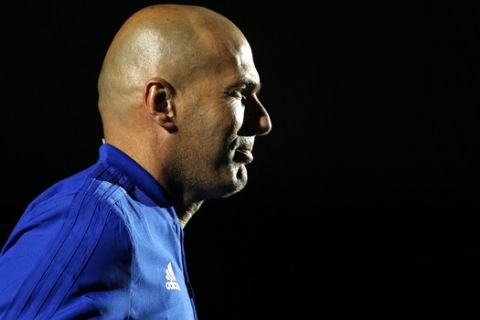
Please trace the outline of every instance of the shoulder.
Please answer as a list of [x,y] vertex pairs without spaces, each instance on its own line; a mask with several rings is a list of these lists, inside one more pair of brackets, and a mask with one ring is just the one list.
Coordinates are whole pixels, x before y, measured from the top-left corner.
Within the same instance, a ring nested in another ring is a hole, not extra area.
[[24,308],[24,303],[30,300],[31,304],[28,310],[40,310],[42,305],[47,309],[53,308],[68,295],[72,286],[77,288],[98,286],[103,276],[102,271],[120,263],[128,263],[131,251],[129,235],[116,204],[119,200],[127,196],[129,184],[125,183],[122,175],[100,164],[96,164],[90,168],[60,182],[51,187],[32,202],[16,226],[2,251],[0,258],[0,282],[4,282],[10,289],[8,294],[0,295],[0,309],[8,305],[12,313]]
[[39,227],[43,229],[50,226],[56,229],[61,221],[63,225],[64,223],[73,222],[77,224],[88,221],[95,214],[97,217],[109,215],[117,210],[115,203],[128,194],[128,188],[131,187],[122,174],[100,163],[97,163],[89,168],[78,173],[55,184],[49,188],[32,201],[23,214],[16,226],[10,238],[7,242],[7,247],[9,243],[16,234]]
[[70,207],[75,199],[79,197],[81,201],[95,201],[100,202],[105,205],[112,205],[128,192],[132,186],[122,173],[101,163],[97,163],[89,168],[58,182],[49,188],[32,201],[26,211],[43,211],[42,208],[55,206],[62,207]]
[[36,259],[41,257],[46,252],[51,256],[53,248],[58,246],[59,252],[66,252],[79,246],[90,246],[84,250],[91,251],[98,241],[105,238],[105,233],[111,233],[110,237],[120,237],[123,243],[126,238],[127,233],[120,209],[117,202],[128,196],[129,188],[132,187],[120,172],[116,172],[100,163],[93,166],[69,178],[63,180],[54,185],[39,196],[31,203],[18,222],[4,246],[1,253],[0,266],[5,263],[9,256],[18,258],[19,253],[24,257],[27,267]]
[[123,221],[120,217],[120,210],[116,203],[121,199],[128,196],[128,190],[129,184],[124,182],[124,178],[121,173],[114,171],[100,163],[98,163],[91,167],[57,183],[38,196],[28,207],[18,222],[7,241],[1,253],[4,258],[12,247],[27,249],[40,253],[62,242],[73,246],[87,239],[96,242],[105,232],[119,230],[123,232]]

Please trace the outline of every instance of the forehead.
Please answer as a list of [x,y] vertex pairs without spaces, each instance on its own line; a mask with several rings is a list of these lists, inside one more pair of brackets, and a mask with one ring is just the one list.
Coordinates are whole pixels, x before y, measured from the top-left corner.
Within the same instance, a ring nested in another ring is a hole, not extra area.
[[229,46],[227,45],[220,50],[219,58],[217,56],[217,64],[216,73],[222,77],[227,82],[240,82],[238,81],[247,82],[259,86],[260,82],[260,78],[257,70],[255,66],[251,49],[246,40],[244,43],[234,46]]
[[259,75],[254,63],[251,49],[249,45],[242,45],[238,50],[236,57],[236,66],[239,72],[239,76],[249,82],[259,85],[260,81]]

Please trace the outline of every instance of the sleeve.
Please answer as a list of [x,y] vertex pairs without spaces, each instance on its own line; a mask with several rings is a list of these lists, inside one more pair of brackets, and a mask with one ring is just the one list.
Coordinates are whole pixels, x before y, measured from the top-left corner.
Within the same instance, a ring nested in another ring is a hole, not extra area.
[[17,225],[5,246],[0,257],[0,281],[2,288],[0,292],[0,319],[88,319],[100,317],[101,311],[95,300],[96,294],[103,294],[120,286],[119,282],[107,281],[105,274],[106,270],[124,266],[127,271],[130,251],[130,241],[123,222],[115,212],[115,206],[103,200],[116,190],[112,187],[100,187],[93,192],[85,191],[70,196],[60,197],[43,202],[26,212]]

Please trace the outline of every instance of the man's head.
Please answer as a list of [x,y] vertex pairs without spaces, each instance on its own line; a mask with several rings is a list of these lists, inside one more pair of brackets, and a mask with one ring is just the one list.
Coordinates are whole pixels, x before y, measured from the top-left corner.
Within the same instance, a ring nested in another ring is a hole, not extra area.
[[260,85],[259,76],[254,64],[249,44],[239,29],[228,19],[208,9],[193,6],[159,5],[142,9],[127,20],[115,37],[106,55],[99,79],[99,105],[106,141],[124,150],[151,173],[171,195],[180,195],[180,201],[188,203],[229,195],[242,189],[248,180],[245,165],[252,161],[252,149],[255,136],[267,134],[271,128],[270,118],[257,96]]

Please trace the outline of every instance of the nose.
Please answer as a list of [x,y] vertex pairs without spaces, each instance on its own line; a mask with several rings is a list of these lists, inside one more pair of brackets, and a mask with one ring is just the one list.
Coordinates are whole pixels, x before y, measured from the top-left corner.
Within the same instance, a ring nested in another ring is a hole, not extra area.
[[246,105],[244,117],[244,122],[242,128],[239,133],[246,136],[261,136],[266,135],[270,132],[272,127],[272,123],[269,115],[266,109],[257,97],[253,95],[253,98],[248,100]]

